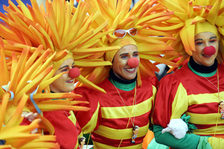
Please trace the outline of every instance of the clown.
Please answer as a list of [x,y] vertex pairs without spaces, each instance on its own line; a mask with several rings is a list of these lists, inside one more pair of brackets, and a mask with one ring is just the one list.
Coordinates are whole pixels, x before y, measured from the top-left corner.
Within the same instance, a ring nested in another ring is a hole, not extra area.
[[[155,1],[145,0],[141,0],[129,11],[131,0],[122,1],[106,0],[108,1],[86,0],[86,2],[89,7],[89,14],[95,13],[99,10],[101,18],[95,22],[100,24],[102,20],[107,20],[108,24],[103,31],[108,34],[101,40],[103,47],[117,47],[117,49],[111,51],[105,52],[102,58],[105,60],[110,61],[112,65],[99,68],[97,73],[89,74],[88,79],[97,83],[97,85],[105,90],[107,94],[97,91],[95,91],[85,86],[76,88],[74,92],[82,95],[83,97],[78,100],[89,101],[90,111],[86,112],[75,112],[76,117],[78,122],[82,128],[83,133],[92,133],[92,138],[95,149],[103,149],[108,148],[112,149],[117,148],[124,148],[133,149],[142,148],[143,139],[147,132],[150,124],[149,120],[153,105],[156,88],[157,80],[154,73],[157,70],[154,64],[149,61],[149,59],[161,62],[172,64],[171,62],[161,57],[160,54],[173,50],[165,44],[164,40],[166,41],[170,37],[165,37],[165,33],[151,29],[147,25],[149,26],[157,23],[162,26],[162,20],[166,20],[170,14],[166,14],[162,9],[157,6]],[[159,37],[160,35],[164,35],[164,37]],[[157,7],[151,7],[155,5]]]
[[157,94],[155,104],[155,108],[153,116],[155,137],[157,142],[175,148],[186,148],[190,149],[197,148],[222,148],[224,144],[223,135],[224,135],[223,128],[224,121],[221,118],[220,104],[224,97],[224,83],[223,48],[223,22],[219,21],[223,19],[223,11],[224,1],[211,1],[207,0],[203,1],[197,0],[193,1],[169,0],[161,0],[161,3],[170,10],[175,12],[173,18],[170,19],[175,21],[169,26],[169,30],[178,33],[176,36],[177,40],[171,43],[179,53],[180,60],[177,64],[182,64],[182,62],[189,58],[188,63],[174,73],[167,76],[161,80]]
[[[65,106],[64,108],[66,109],[68,105],[73,106],[66,100],[58,104],[51,102],[51,98],[46,98],[43,102],[39,97],[48,95],[44,93],[35,88],[42,88],[43,90],[47,89],[41,85],[48,84],[48,78],[53,71],[49,63],[42,57],[37,58],[35,62],[33,59],[40,49],[31,54],[29,49],[24,49],[23,54],[17,57],[14,53],[11,57],[9,56],[5,57],[5,52],[1,41],[1,53],[0,68],[2,72],[0,79],[0,116],[1,114],[0,123],[0,148],[36,148],[44,146],[47,148],[59,148],[59,145],[55,143],[56,139],[54,135],[42,135],[35,130],[40,130],[41,126],[46,126],[41,116],[36,113],[32,115],[32,112],[43,111],[47,110],[46,106],[48,102],[51,106],[47,109],[54,107],[54,108],[50,110],[55,110],[59,106]],[[38,72],[32,71],[35,70],[40,62],[47,67],[40,70]],[[28,123],[25,125],[21,125],[22,121],[25,120],[22,115],[23,115],[28,119]],[[60,98],[67,95],[60,94],[54,98]],[[42,51],[45,56],[50,54],[50,53]],[[50,78],[53,79],[57,79],[58,76]],[[10,62],[14,62],[12,66],[10,66]],[[49,61],[54,57],[49,57]],[[30,72],[34,72],[31,75]],[[35,119],[36,115],[38,117]]]
[[[69,149],[77,147],[78,126],[74,114],[69,112],[71,110],[89,110],[85,107],[74,106],[81,101],[71,100],[79,95],[70,92],[74,89],[75,81],[81,81],[78,83],[83,83],[91,88],[95,88],[103,92],[103,90],[85,78],[89,73],[84,73],[84,76],[80,74],[78,69],[73,67],[74,65],[82,67],[94,67],[93,70],[99,66],[106,65],[110,65],[110,63],[103,61],[100,56],[100,52],[110,51],[114,49],[113,47],[107,48],[99,47],[98,42],[104,34],[100,31],[105,27],[107,23],[103,22],[99,25],[93,25],[93,23],[98,16],[97,14],[87,15],[87,7],[84,3],[80,2],[78,8],[73,7],[74,1],[68,2],[62,0],[46,1],[45,6],[41,5],[39,6],[37,2],[33,0],[31,2],[32,7],[26,6],[21,0],[17,0],[18,4],[17,8],[13,3],[9,2],[10,6],[5,8],[7,13],[0,15],[5,22],[5,25],[1,24],[0,30],[1,30],[0,36],[4,38],[4,51],[7,56],[16,55],[20,56],[24,51],[24,49],[30,49],[29,52],[34,53],[24,70],[25,71],[29,65],[32,70],[28,71],[22,78],[21,84],[26,84],[27,81],[33,83],[32,80],[50,64],[52,70],[43,81],[41,85],[37,85],[30,87],[33,89],[33,99],[38,101],[35,106],[42,120],[46,125],[48,133],[56,135],[56,140],[60,147]],[[41,59],[33,66],[29,64],[38,58]],[[19,85],[17,90],[22,89],[22,85]],[[33,79],[27,80],[29,75]],[[43,116],[40,115],[43,111]],[[45,98],[49,100],[44,101]],[[37,79],[43,78],[42,76]],[[24,59],[22,65],[26,59]],[[45,60],[47,64],[44,64]],[[97,51],[98,55],[95,54]]]
[[[61,149],[65,149],[76,148],[78,144],[77,142],[80,131],[79,127],[73,114],[72,113],[70,114],[69,110],[60,110],[56,111],[52,111],[44,112],[44,117],[48,119],[54,127],[55,132],[54,133],[59,144]],[[64,73],[59,78],[50,84],[49,88],[51,93],[68,93],[72,91],[75,87],[75,82],[74,78],[78,77],[80,74],[79,69],[76,68],[74,63],[73,55],[70,53],[62,59],[58,61],[53,64],[56,71],[54,75],[55,76],[59,74]],[[53,100],[58,101],[57,99],[53,99]]]

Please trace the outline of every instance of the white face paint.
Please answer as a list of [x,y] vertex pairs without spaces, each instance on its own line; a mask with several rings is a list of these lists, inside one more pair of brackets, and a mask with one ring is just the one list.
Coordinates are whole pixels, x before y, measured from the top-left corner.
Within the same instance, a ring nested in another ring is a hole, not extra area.
[[[66,73],[64,74],[59,78],[53,82],[50,86],[51,91],[52,91],[56,93],[62,93],[74,91],[73,90],[75,86],[74,84],[74,80],[68,76],[68,73]],[[60,68],[56,71],[55,75],[56,75],[63,72],[67,72],[74,67],[74,60],[72,58],[68,58],[70,59],[66,59],[61,65]]]
[[118,51],[114,57],[112,68],[113,71],[117,76],[127,80],[130,80],[135,78],[137,74],[138,68],[140,66],[135,67],[137,68],[132,68],[126,63],[128,63],[128,59],[135,57],[136,58],[139,60],[139,57],[137,47],[134,45],[127,45],[125,46],[124,46]]
[[[201,65],[208,66],[209,66],[213,65],[218,53],[219,45],[219,41],[218,37],[214,34],[210,32],[203,32],[196,35],[195,36],[195,51],[192,52],[192,56],[195,62]],[[203,49],[206,47],[210,47],[208,46],[213,46],[216,50],[215,54],[208,56],[203,53]]]

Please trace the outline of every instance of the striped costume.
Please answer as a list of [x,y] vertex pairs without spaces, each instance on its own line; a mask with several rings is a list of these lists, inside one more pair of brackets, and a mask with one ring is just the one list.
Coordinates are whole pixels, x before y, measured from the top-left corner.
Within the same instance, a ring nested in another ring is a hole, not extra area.
[[[202,136],[212,136],[216,133],[215,137],[223,138],[224,134],[224,120],[221,119],[221,114],[222,113],[218,112],[219,102],[224,99],[224,64],[219,64],[215,72],[209,73],[210,77],[206,76],[199,76],[202,74],[197,72],[193,69],[189,63],[184,65],[181,69],[177,70],[174,74],[171,74],[162,79],[159,86],[155,103],[155,109],[153,117],[154,123],[155,125],[159,125],[165,128],[171,119],[179,119],[184,113],[191,116],[189,123],[196,125],[197,129],[193,130],[193,133]],[[219,99],[217,90],[218,86],[217,83],[219,82]],[[224,141],[220,138],[220,145],[223,145]],[[217,72],[219,72],[219,79],[217,79]],[[210,142],[213,147],[213,142],[212,144],[210,140]]]
[[[136,87],[136,104],[134,103],[133,98],[135,93],[135,89],[129,91],[119,90],[121,96],[125,101],[125,106],[115,89],[115,87],[108,78],[99,85],[108,93],[106,94],[101,92],[90,90],[89,88],[81,87],[76,89],[75,92],[83,95],[82,100],[88,100],[90,107],[90,111],[84,112],[76,112],[76,116],[77,120],[85,133],[92,133],[92,137],[94,144],[94,149],[107,149],[118,148],[119,144],[121,149],[136,149],[141,148],[143,139],[147,132],[150,123],[149,120],[156,91],[155,85],[157,79],[149,77],[148,79],[142,79],[143,83],[141,87]],[[135,140],[135,144],[131,143],[133,124],[140,127],[137,137]]]

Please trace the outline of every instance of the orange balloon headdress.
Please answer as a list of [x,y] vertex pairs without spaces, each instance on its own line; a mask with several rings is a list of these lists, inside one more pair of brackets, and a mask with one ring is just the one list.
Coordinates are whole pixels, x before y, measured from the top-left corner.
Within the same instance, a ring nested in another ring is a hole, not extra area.
[[[4,39],[1,43],[0,70],[1,68],[0,79],[0,140],[6,140],[6,147],[11,146],[15,148],[34,148],[36,144],[50,148],[59,148],[56,144],[51,141],[55,141],[55,136],[43,136],[39,134],[30,134],[30,131],[40,127],[39,120],[34,120],[29,126],[19,126],[22,120],[21,113],[25,110],[34,112],[58,110],[88,110],[88,108],[75,106],[82,101],[76,101],[70,100],[80,95],[72,93],[50,93],[49,86],[53,81],[59,78],[63,74],[54,75],[57,68],[66,56],[70,56],[74,57],[76,66],[91,67],[95,67],[103,65],[112,65],[99,58],[104,51],[110,50],[113,48],[102,48],[98,46],[98,42],[104,34],[100,32],[106,25],[106,23],[96,26],[91,26],[92,22],[99,16],[96,15],[88,15],[85,3],[80,3],[78,8],[75,8],[72,1],[68,3],[63,0],[46,1],[46,11],[43,6],[39,7],[36,0],[31,0],[32,7],[24,5],[21,0],[17,0],[18,8],[9,0],[9,7],[4,7],[7,14],[0,14],[1,19],[6,23],[0,25],[0,36]],[[39,115],[45,128],[52,134],[54,128],[40,115]],[[77,79],[92,87],[102,90],[86,79],[81,74]],[[62,99],[66,100],[51,100],[54,99]]]
[[[0,25],[0,36],[4,38],[5,48],[5,52],[8,57],[13,53],[20,54],[23,48],[31,47],[31,52],[35,51],[38,46],[42,45],[44,50],[50,49],[54,52],[57,52],[52,62],[55,62],[55,68],[58,68],[63,61],[64,60],[60,61],[63,57],[69,53],[73,56],[76,66],[86,68],[94,69],[98,67],[112,64],[103,60],[102,56],[104,52],[112,50],[117,47],[101,47],[99,44],[100,38],[106,34],[101,32],[102,29],[106,27],[107,23],[105,22],[100,22],[103,24],[95,25],[97,24],[92,25],[95,20],[99,17],[99,13],[93,14],[87,14],[87,9],[86,4],[81,1],[77,8],[73,7],[74,0],[67,2],[63,0],[46,1],[46,8],[42,5],[39,7],[36,0],[31,0],[32,7],[28,5],[27,7],[20,1],[22,0],[17,0],[18,4],[18,8],[9,0],[9,7],[4,7],[6,11],[6,15],[0,13],[1,19],[5,21],[5,25]],[[80,75],[77,80],[89,86],[97,89],[101,91],[104,91],[85,78],[89,74],[84,72],[84,76]],[[17,48],[15,51],[15,47]]]
[[[158,70],[155,65],[155,64],[148,60],[156,61],[158,63],[165,63],[170,65],[174,65],[173,63],[166,59],[161,56],[162,54],[165,55],[174,50],[165,43],[168,40],[172,39],[169,34],[160,30],[154,29],[150,27],[157,26],[162,27],[166,24],[163,24],[164,21],[170,18],[171,13],[165,11],[161,5],[157,3],[157,0],[141,0],[134,5],[132,9],[130,9],[132,1],[130,0],[84,0],[87,4],[89,14],[94,14],[99,13],[100,17],[95,20],[94,23],[96,26],[106,21],[108,22],[107,26],[103,30],[104,33],[108,33],[102,39],[102,47],[118,46],[117,49],[110,51],[105,51],[105,55],[104,59],[111,62],[114,56],[119,49],[123,46],[129,44],[133,44],[137,46],[139,52],[140,58],[140,65],[138,73],[138,84],[141,85],[141,76],[145,76],[154,75],[154,72]],[[91,73],[88,77],[91,81],[98,83],[102,81],[107,78],[110,67],[98,67],[97,71]],[[123,29],[123,33],[115,33],[120,30],[121,32]],[[122,38],[118,38],[119,35]],[[126,33],[124,34],[124,29]]]
[[[160,0],[161,4],[174,13],[170,20],[167,21],[167,28],[156,28],[166,31],[172,31],[175,36],[176,36],[177,40],[175,41],[169,41],[169,44],[176,49],[178,53],[175,57],[181,57],[177,64],[182,64],[182,62],[190,56],[188,55],[192,55],[192,51],[195,51],[194,37],[197,33],[204,32],[211,32],[219,37],[222,45],[224,41],[223,34],[224,36],[224,22],[221,20],[224,20],[224,0]],[[220,50],[218,56],[218,60],[220,63],[223,59],[224,53],[224,49]]]

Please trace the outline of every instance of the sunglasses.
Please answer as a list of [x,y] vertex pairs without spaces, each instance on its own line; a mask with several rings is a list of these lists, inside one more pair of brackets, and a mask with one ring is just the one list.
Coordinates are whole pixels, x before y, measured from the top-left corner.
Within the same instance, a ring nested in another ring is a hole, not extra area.
[[119,29],[114,31],[113,34],[115,36],[119,38],[124,38],[125,37],[127,33],[131,36],[135,36],[137,33],[137,29],[135,28],[131,28],[127,30]]

